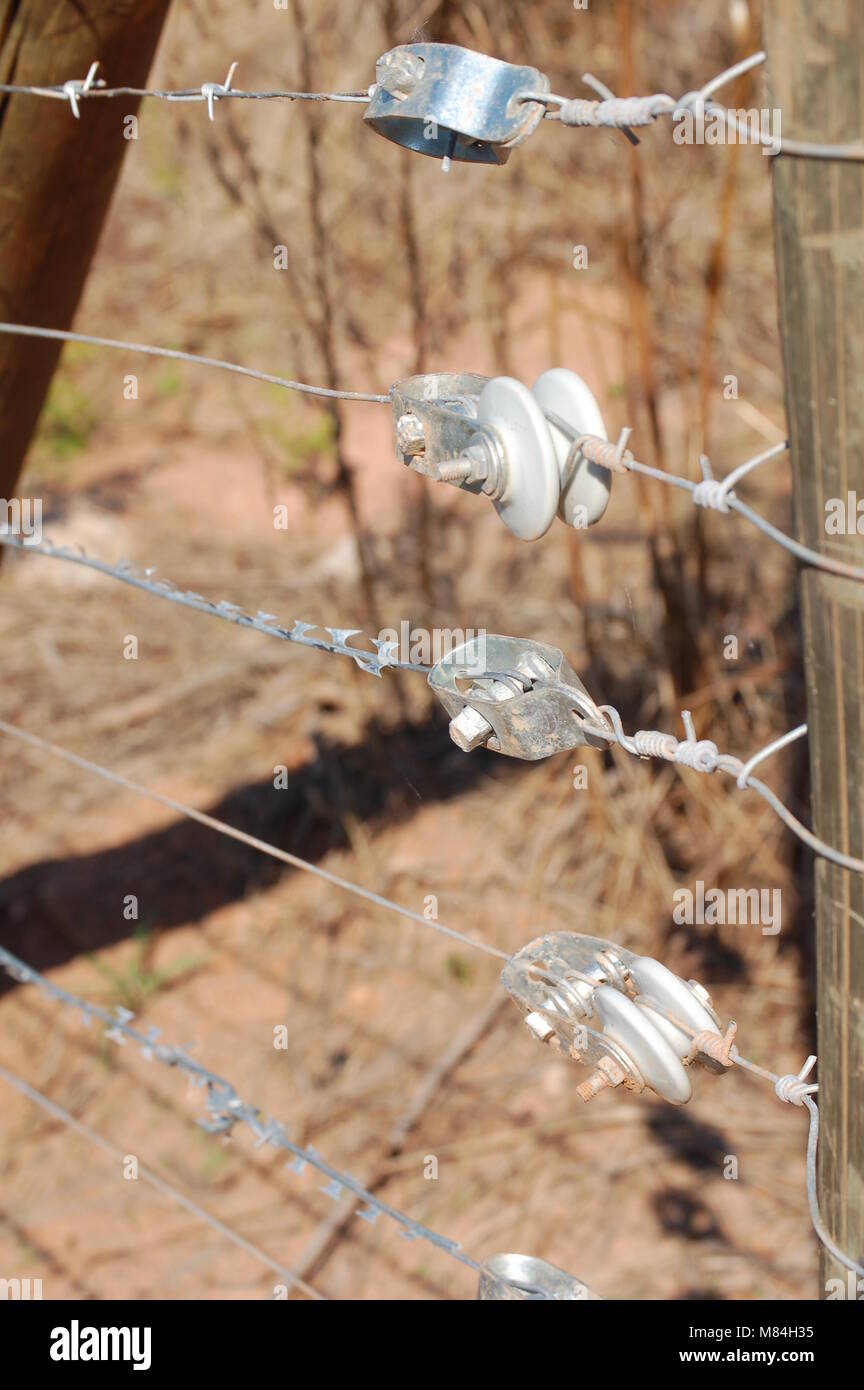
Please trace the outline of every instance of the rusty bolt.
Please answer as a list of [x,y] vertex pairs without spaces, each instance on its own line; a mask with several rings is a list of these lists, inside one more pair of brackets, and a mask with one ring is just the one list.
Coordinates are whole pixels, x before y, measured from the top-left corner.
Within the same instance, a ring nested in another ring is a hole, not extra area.
[[619,1064],[610,1057],[602,1057],[595,1071],[583,1082],[577,1087],[577,1091],[581,1098],[587,1103],[603,1089],[621,1084],[626,1078],[626,1074]]

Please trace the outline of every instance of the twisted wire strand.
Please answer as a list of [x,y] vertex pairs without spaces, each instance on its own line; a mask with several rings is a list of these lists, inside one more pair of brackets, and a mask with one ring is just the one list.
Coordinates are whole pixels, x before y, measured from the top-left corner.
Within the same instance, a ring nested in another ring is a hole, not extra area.
[[[776,1097],[783,1103],[806,1107],[810,1115],[805,1170],[805,1181],[811,1224],[819,1240],[840,1264],[860,1275],[864,1275],[864,1268],[844,1252],[829,1235],[821,1218],[817,1190],[817,1157],[819,1130],[819,1112],[813,1096],[819,1089],[818,1084],[806,1080],[817,1060],[815,1054],[808,1057],[799,1072],[780,1075],[749,1060],[741,1054],[735,1042],[737,1024],[730,1020],[724,1035],[708,1030],[699,1031],[655,1000],[643,997],[639,1000],[643,1007],[665,1019],[691,1039],[692,1045],[687,1061],[692,1061],[699,1052],[715,1059],[725,1067],[737,1066],[771,1083]],[[553,993],[551,1002],[555,1002],[555,991],[566,992],[566,980],[553,972],[547,974],[533,976],[549,986]],[[595,989],[600,981],[577,971],[570,971]],[[547,1007],[537,1010],[547,1017],[556,1013]],[[583,1001],[577,999],[577,1016],[581,1018]]]
[[[317,1290],[254,1244],[194,1202],[148,1167],[138,1162],[137,1177],[217,1232],[221,1236],[270,1269],[288,1284],[292,1285],[314,1300],[329,1301]],[[116,1162],[122,1164],[127,1155],[104,1137],[24,1080],[0,1064],[0,1079],[38,1106],[44,1111],[111,1157]]]
[[417,912],[295,855],[202,812],[135,782],[92,761],[0,719],[0,732],[76,767],[92,773],[117,786],[161,805],[189,819],[273,858],[358,896],[366,901],[480,951],[506,961],[510,958],[508,953]]
[[[864,582],[864,566],[856,566],[809,548],[783,532],[740,500],[733,491],[734,485],[755,468],[788,452],[788,441],[784,441],[748,459],[723,479],[713,479],[709,460],[704,455],[699,459],[703,477],[699,482],[642,463],[622,446],[630,432],[626,430],[615,446],[597,436],[581,436],[583,453],[592,461],[613,471],[637,473],[667,485],[689,492],[694,505],[724,513],[734,511],[759,529],[772,540],[809,566],[859,582]],[[575,440],[579,438],[574,430],[556,416],[553,422]]]
[[82,99],[106,98],[110,99],[125,96],[185,102],[206,102],[210,121],[214,120],[214,102],[224,99],[257,100],[309,100],[319,102],[369,102],[370,91],[328,93],[279,90],[269,91],[246,91],[233,89],[233,78],[239,63],[232,61],[224,82],[207,81],[194,88],[167,90],[139,88],[129,86],[109,87],[104,79],[96,77],[101,64],[96,61],[91,64],[85,79],[71,79],[59,84],[39,86],[31,84],[0,84],[0,94],[13,95],[30,95],[68,102],[74,118],[80,119],[80,103]]
[[[277,89],[272,90],[252,91],[231,88],[217,92],[217,99],[254,100],[271,100],[354,103],[368,104],[369,90],[349,92],[311,92]],[[77,94],[79,98],[115,98],[123,96],[157,99],[173,102],[206,101],[206,94],[200,87],[170,90],[138,88],[130,86],[98,87],[94,85],[88,90],[80,90]],[[68,83],[41,87],[28,85],[0,83],[0,94],[51,97],[69,101]]]
[[[620,128],[634,144],[639,142],[631,130],[653,124],[660,117],[690,111],[720,116],[736,135],[742,135],[748,143],[753,139],[749,129],[742,129],[735,112],[710,100],[714,92],[734,78],[765,61],[765,52],[756,53],[718,75],[696,91],[688,92],[676,100],[664,92],[645,96],[615,97],[606,86],[589,74],[583,74],[583,82],[602,94],[602,100],[563,97],[547,92],[524,91],[519,100],[540,102],[548,106],[545,116],[569,126]],[[367,104],[375,90],[375,84],[364,90],[336,92],[310,92],[282,89],[255,91],[236,89],[232,85],[237,63],[232,63],[224,82],[206,81],[195,87],[172,90],[141,88],[125,85],[112,87],[96,76],[100,63],[93,62],[85,79],[72,79],[53,85],[0,83],[0,95],[26,95],[68,102],[73,116],[79,120],[81,101],[126,97],[163,100],[167,102],[206,102],[210,121],[215,120],[214,104],[220,100],[301,101]],[[772,155],[856,162],[864,161],[864,143],[833,144],[774,138],[759,131],[756,141]]]
[[689,92],[676,99],[664,92],[645,96],[617,97],[588,73],[583,76],[583,82],[604,94],[602,99],[568,98],[548,93],[530,92],[524,98],[551,104],[553,109],[546,113],[547,117],[573,127],[617,128],[625,131],[648,126],[665,116],[677,117],[684,113],[720,116],[734,134],[759,145],[774,157],[783,156],[854,162],[864,161],[864,142],[834,144],[785,139],[768,135],[759,130],[755,139],[748,128],[743,128],[734,111],[710,99],[725,84],[765,62],[766,54],[761,50],[726,70],[697,90]]
[[[631,431],[625,430],[615,445],[597,436],[579,434],[555,414],[552,421],[574,440],[570,456],[574,462],[580,451],[597,464],[615,471],[635,472],[690,492],[695,505],[712,508],[722,512],[733,510],[761,530],[764,534],[808,565],[859,582],[864,582],[864,569],[813,550],[788,536],[737,498],[732,490],[733,484],[760,464],[788,451],[788,442],[783,442],[746,461],[723,480],[713,480],[707,458],[700,459],[704,477],[700,483],[646,465],[635,459],[625,445]],[[0,322],[0,332],[24,336],[81,343],[210,366],[311,396],[389,405],[390,395],[332,389],[295,381],[236,364],[187,352],[60,330]]]
[[808,726],[802,725],[775,740],[745,762],[733,755],[722,753],[712,740],[697,740],[689,710],[682,713],[686,736],[682,741],[671,734],[654,730],[641,730],[632,735],[625,734],[620,714],[614,706],[602,704],[599,708],[607,723],[583,718],[582,727],[585,732],[619,746],[634,756],[660,758],[708,774],[719,770],[735,777],[740,790],[753,790],[765,800],[788,828],[816,854],[851,872],[864,873],[864,860],[841,851],[823,841],[799,821],[772,790],[749,770],[774,752],[806,734]]
[[[618,97],[608,94],[600,101],[580,98],[570,99],[552,94],[531,94],[532,99],[548,101],[556,106],[555,116],[565,125],[628,128],[650,125],[662,115],[670,115],[680,111],[704,109],[711,96],[722,87],[765,61],[765,51],[759,51],[720,73],[698,90],[685,94],[677,100],[666,93],[657,93],[645,96]],[[582,79],[587,85],[609,92],[588,73]]]
[[[282,1126],[271,1118],[262,1121],[260,1109],[243,1102],[230,1082],[200,1065],[185,1049],[159,1042],[160,1031],[152,1027],[146,1035],[131,1026],[135,1015],[118,1005],[112,1013],[59,986],[0,945],[0,968],[18,983],[32,985],[54,1001],[78,1010],[87,1025],[95,1020],[103,1025],[105,1037],[119,1046],[130,1040],[145,1058],[185,1073],[194,1086],[206,1086],[208,1119],[197,1123],[210,1134],[231,1134],[236,1123],[246,1123],[256,1138],[256,1148],[268,1144],[288,1150],[294,1159],[285,1166],[299,1175],[308,1164],[329,1179],[322,1193],[337,1201],[345,1190],[367,1204],[357,1215],[371,1224],[382,1214],[395,1222],[407,1239],[424,1239],[479,1274],[482,1266],[462,1251],[457,1243],[441,1236],[368,1192],[351,1175],[335,1169],[313,1149],[305,1149],[289,1140]],[[827,1232],[821,1219],[816,1188],[819,1114],[812,1096],[819,1086],[804,1081],[816,1059],[810,1056],[799,1073],[780,1076],[745,1059],[734,1044],[729,1047],[727,1060],[774,1083],[776,1097],[786,1103],[807,1106],[810,1118],[806,1162],[806,1186],[811,1222],[818,1238],[840,1264],[859,1275],[864,1275],[864,1268],[844,1253]],[[139,1171],[147,1181],[314,1298],[322,1296],[293,1274],[141,1165]],[[115,1157],[123,1157],[114,1146],[0,1065],[0,1077]],[[654,1008],[699,1041],[699,1034],[659,1006]]]
[[818,1202],[817,1183],[817,1160],[820,1119],[818,1107],[813,1097],[820,1087],[806,1080],[816,1062],[816,1056],[810,1055],[798,1073],[778,1075],[741,1057],[734,1045],[731,1050],[732,1060],[738,1065],[772,1082],[777,1098],[785,1103],[806,1107],[809,1117],[808,1137],[805,1164],[807,1196],[811,1222],[818,1239],[839,1264],[860,1276],[864,1276],[864,1267],[843,1251],[828,1233],[822,1220]]
[[231,1134],[236,1123],[245,1124],[255,1136],[257,1148],[268,1145],[285,1150],[293,1156],[293,1161],[285,1166],[299,1175],[308,1165],[328,1178],[328,1185],[320,1191],[336,1202],[346,1190],[367,1205],[356,1215],[372,1225],[381,1214],[394,1221],[407,1239],[423,1239],[476,1272],[480,1272],[481,1265],[462,1251],[457,1243],[438,1234],[372,1194],[349,1174],[336,1169],[315,1150],[298,1145],[288,1138],[282,1125],[271,1118],[264,1119],[259,1108],[246,1103],[228,1080],[209,1070],[190,1056],[188,1050],[159,1041],[160,1030],[152,1028],[145,1034],[132,1026],[134,1014],[117,1005],[114,1014],[58,986],[4,948],[0,946],[0,967],[18,983],[32,985],[53,1000],[80,1012],[85,1023],[97,1022],[103,1025],[105,1037],[119,1046],[132,1042],[147,1061],[154,1061],[186,1075],[194,1086],[207,1088],[207,1119],[198,1120],[199,1127],[209,1134]]

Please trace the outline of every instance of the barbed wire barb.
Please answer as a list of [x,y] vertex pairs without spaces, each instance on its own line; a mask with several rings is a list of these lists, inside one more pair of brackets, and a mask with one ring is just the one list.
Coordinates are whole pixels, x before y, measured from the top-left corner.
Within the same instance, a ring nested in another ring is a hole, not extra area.
[[[169,581],[152,579],[153,570],[139,572],[123,561],[114,567],[88,556],[79,548],[51,546],[0,532],[0,545],[81,565],[166,600],[223,619],[234,624],[335,655],[349,656],[360,668],[378,676],[388,666],[429,674],[430,668],[419,663],[407,663],[395,660],[396,644],[388,640],[370,639],[373,652],[348,645],[348,638],[357,634],[357,630],[334,627],[322,629],[335,638],[331,643],[307,635],[313,626],[298,619],[290,629],[275,623],[271,615],[260,613],[253,617],[232,603],[214,602],[190,591],[181,591]],[[740,790],[753,789],[765,800],[790,830],[816,853],[853,872],[864,873],[864,861],[826,844],[802,824],[768,786],[751,775],[751,769],[771,753],[805,734],[806,725],[789,732],[755,755],[749,765],[733,755],[721,754],[713,740],[697,740],[689,710],[681,712],[686,736],[682,741],[669,733],[657,730],[640,730],[631,736],[625,733],[619,712],[612,705],[596,705],[602,720],[583,718],[583,731],[616,744],[637,757],[661,758],[707,774],[719,769],[735,776]],[[75,757],[19,730],[19,734],[62,756]],[[79,763],[99,772],[98,766],[79,759]],[[12,732],[16,726],[0,724],[6,732]],[[188,808],[174,807],[190,815]],[[117,774],[101,773],[118,780]]]

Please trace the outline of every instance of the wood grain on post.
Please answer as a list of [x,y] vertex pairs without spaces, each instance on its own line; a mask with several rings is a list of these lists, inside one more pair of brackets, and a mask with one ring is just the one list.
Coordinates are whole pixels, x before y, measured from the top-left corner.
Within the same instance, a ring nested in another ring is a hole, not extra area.
[[[0,95],[0,319],[63,329],[71,325],[129,140],[124,138],[124,117],[136,113],[138,102],[133,98],[81,101],[79,121],[74,118],[68,102],[24,95]],[[92,62],[99,59],[101,75],[113,85],[144,86],[170,0],[0,0],[0,81],[11,84],[50,86],[85,77]],[[61,349],[59,343],[0,336],[0,497],[13,497],[23,461]]]
[[[773,163],[775,244],[786,397],[798,536],[809,547],[861,565],[864,553],[864,485],[864,165],[780,156]],[[816,859],[816,933],[820,1107],[819,1199],[823,1221],[835,1242],[859,1263],[864,1255],[864,878]],[[814,831],[847,854],[864,855],[864,586],[806,568],[801,580]],[[782,113],[781,137],[828,143],[860,141],[864,133],[864,5],[844,0],[771,0],[767,4],[768,104]],[[847,1272],[823,1251],[821,1292],[830,1278],[847,1282]],[[845,524],[840,534],[832,533],[838,518]]]

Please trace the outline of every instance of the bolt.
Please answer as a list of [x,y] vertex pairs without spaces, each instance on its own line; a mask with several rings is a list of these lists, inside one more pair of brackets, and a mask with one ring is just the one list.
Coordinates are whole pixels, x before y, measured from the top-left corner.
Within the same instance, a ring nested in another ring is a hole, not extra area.
[[376,63],[376,79],[378,86],[392,96],[403,99],[411,93],[421,80],[425,61],[419,56],[397,48],[381,56]]
[[534,1036],[544,1043],[548,1041],[554,1034],[554,1028],[543,1015],[535,1011],[525,1016],[524,1022]]
[[626,1079],[626,1074],[619,1064],[610,1057],[602,1057],[596,1069],[588,1078],[577,1087],[577,1092],[586,1104],[605,1088],[617,1086]]
[[543,656],[536,652],[528,652],[520,657],[517,663],[517,669],[527,675],[537,679],[547,680],[555,674],[549,662]]
[[458,483],[470,481],[474,464],[467,458],[457,458],[452,460],[445,461],[438,465],[436,472],[438,480],[448,482]]
[[493,733],[493,728],[484,717],[467,704],[457,716],[450,721],[449,730],[451,738],[463,751],[468,752],[486,743]]
[[416,456],[422,454],[425,449],[425,442],[422,421],[414,414],[404,414],[396,422],[396,440],[397,448],[401,454],[408,456]]
[[487,485],[493,466],[493,460],[487,444],[481,439],[468,445],[459,456],[448,460],[443,460],[437,467],[436,472],[437,480],[456,483],[481,483],[484,491],[488,491]]

